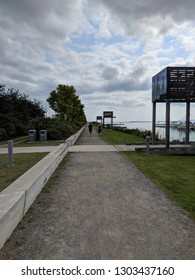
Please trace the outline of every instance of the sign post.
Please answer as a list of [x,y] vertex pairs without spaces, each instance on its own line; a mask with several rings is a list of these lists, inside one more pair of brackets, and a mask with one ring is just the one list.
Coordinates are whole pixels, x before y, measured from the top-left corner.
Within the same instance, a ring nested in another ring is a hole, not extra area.
[[96,121],[100,120],[101,122],[101,126],[102,124],[102,116],[97,116],[96,119]]
[[9,140],[8,143],[8,163],[9,167],[15,166],[14,165],[13,161],[14,163],[13,156],[13,140]]
[[111,127],[113,127],[113,111],[104,111],[103,114],[103,128],[105,124],[105,120],[104,122],[105,118],[110,118],[111,120]]

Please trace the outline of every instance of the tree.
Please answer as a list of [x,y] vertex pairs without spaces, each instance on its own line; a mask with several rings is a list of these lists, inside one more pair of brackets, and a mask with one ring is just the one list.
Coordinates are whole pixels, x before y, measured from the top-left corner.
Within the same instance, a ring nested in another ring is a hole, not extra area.
[[27,95],[19,93],[19,90],[11,89],[5,90],[5,85],[0,85],[0,129],[4,129],[8,137],[18,136],[26,134],[28,128],[28,124],[30,120],[36,117],[44,117],[45,111],[42,106],[40,102],[36,100],[33,101],[29,99]]
[[42,117],[45,115],[45,111],[39,101],[35,99],[33,101],[29,99],[28,95],[23,94],[19,92],[19,90],[12,89],[8,89],[6,93],[5,88],[5,86],[1,85],[0,86],[0,110],[1,114],[7,114],[12,115],[17,118],[22,120],[24,122],[28,123],[29,120],[38,116]]
[[63,85],[58,85],[57,89],[52,91],[46,101],[50,104],[49,105],[57,115],[58,116],[62,119],[73,125],[79,123],[79,121],[83,125],[86,121],[86,117],[84,111],[84,106],[81,102],[80,98],[76,95],[76,91],[74,87],[75,86]]

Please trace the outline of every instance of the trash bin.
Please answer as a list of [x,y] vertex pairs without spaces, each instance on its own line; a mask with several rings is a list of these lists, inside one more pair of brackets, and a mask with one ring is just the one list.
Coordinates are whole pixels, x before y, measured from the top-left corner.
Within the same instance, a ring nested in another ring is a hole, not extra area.
[[39,136],[40,142],[46,142],[47,140],[47,130],[40,130],[39,132]]
[[29,142],[35,142],[36,140],[36,130],[29,130],[28,137],[29,135]]

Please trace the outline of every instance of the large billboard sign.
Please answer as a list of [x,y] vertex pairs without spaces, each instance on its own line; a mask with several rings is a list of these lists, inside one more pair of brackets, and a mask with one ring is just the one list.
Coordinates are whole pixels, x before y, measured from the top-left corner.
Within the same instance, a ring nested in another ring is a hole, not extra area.
[[186,102],[187,100],[191,102],[195,102],[195,67],[166,67],[166,68],[159,72],[159,73],[152,77],[152,101],[155,102],[165,102],[167,98],[168,99],[174,102]]
[[167,92],[167,68],[164,69],[154,76],[152,78],[152,101],[157,101],[164,100],[166,98]]
[[104,111],[103,113],[103,117],[106,118],[113,118],[113,111]]

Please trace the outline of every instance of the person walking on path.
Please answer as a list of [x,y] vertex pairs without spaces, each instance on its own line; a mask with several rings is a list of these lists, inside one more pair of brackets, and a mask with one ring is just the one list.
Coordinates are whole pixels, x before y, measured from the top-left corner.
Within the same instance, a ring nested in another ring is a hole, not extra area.
[[101,135],[101,125],[99,124],[98,129],[98,133],[100,137]]
[[90,136],[92,136],[92,132],[93,128],[91,121],[88,126]]

